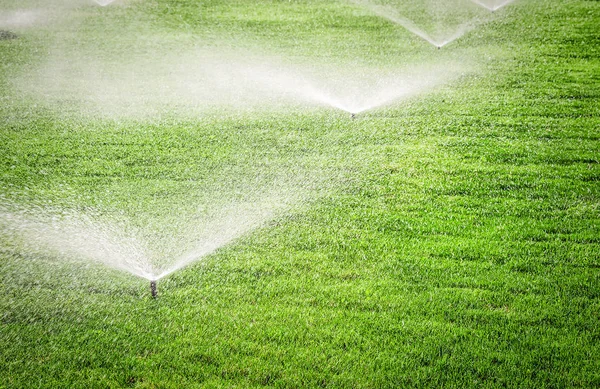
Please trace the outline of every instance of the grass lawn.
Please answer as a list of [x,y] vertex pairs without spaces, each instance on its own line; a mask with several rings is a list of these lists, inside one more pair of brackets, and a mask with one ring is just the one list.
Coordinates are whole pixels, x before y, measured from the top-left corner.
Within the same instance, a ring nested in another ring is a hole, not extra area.
[[[499,387],[600,388],[600,1],[521,0],[484,17],[486,22],[439,50],[399,26],[351,2],[307,0],[122,0],[104,8],[82,1],[75,6],[57,0],[55,8],[9,0],[0,7],[0,29],[16,33],[0,40],[0,217],[15,207],[42,213],[52,209],[93,210],[112,219],[122,219],[167,253],[199,209],[222,208],[249,193],[260,200],[272,182],[281,182],[293,204],[207,256],[159,281],[159,298],[151,299],[147,280],[88,261],[67,260],[48,251],[15,247],[10,224],[0,219],[0,388],[179,388],[264,387],[295,388]],[[335,108],[302,104],[227,105],[225,91],[215,101],[161,100],[173,78],[138,80],[125,77],[131,96],[113,79],[89,78],[103,70],[146,71],[138,60],[151,58],[148,68],[166,63],[177,77],[181,58],[205,61],[210,52],[228,53],[232,62],[246,52],[286,66],[379,72],[445,63],[464,64],[464,73],[422,93],[358,114],[355,119]],[[30,24],[14,21],[15,12],[30,6],[39,13]],[[116,88],[114,96],[96,91],[107,85]]]

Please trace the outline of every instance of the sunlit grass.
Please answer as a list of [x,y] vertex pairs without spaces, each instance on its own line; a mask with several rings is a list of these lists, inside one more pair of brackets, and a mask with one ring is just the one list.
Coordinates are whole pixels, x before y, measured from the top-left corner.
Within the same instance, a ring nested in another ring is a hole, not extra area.
[[[477,72],[420,96],[351,118],[333,109],[307,108],[234,112],[230,109],[183,116],[109,117],[78,111],[75,105],[52,106],[12,89],[11,78],[44,56],[35,50],[46,45],[39,32],[23,30],[18,39],[0,41],[0,199],[11,204],[95,209],[118,214],[142,228],[165,222],[217,201],[209,182],[221,190],[257,175],[301,172],[324,188],[308,191],[313,196],[202,260],[159,281],[159,299],[151,300],[147,281],[86,262],[69,262],[0,245],[0,387],[127,387],[150,388],[213,387],[592,387],[600,385],[598,313],[600,309],[600,134],[598,30],[600,7],[592,0],[563,3],[522,1],[503,9],[494,20],[449,46],[444,58],[483,54]],[[217,36],[246,48],[256,46],[300,61],[361,62],[391,66],[438,55],[415,37],[344,2],[295,1],[223,2],[160,1],[80,10],[82,41],[100,41],[103,26],[121,26],[137,14],[140,31],[166,36],[198,36],[202,41]],[[74,29],[63,32],[72,40]]]

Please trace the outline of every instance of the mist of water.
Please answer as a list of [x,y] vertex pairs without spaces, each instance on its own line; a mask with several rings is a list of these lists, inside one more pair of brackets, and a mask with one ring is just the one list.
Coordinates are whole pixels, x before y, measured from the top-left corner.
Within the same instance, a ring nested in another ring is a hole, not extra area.
[[[436,1],[431,3],[424,1],[422,5],[417,7],[416,13],[414,9],[414,2],[397,2],[393,4],[383,4],[369,0],[349,0],[381,17],[401,26],[436,47],[440,48],[458,39],[478,26],[482,21],[471,12],[469,3],[452,1],[440,2]],[[421,24],[403,14],[403,13],[418,14]],[[445,18],[436,16],[440,12],[444,14]]]
[[0,209],[0,235],[4,245],[20,252],[41,256],[55,256],[63,259],[80,260],[86,260],[103,264],[114,269],[128,272],[137,276],[150,279],[154,272],[146,254],[146,250],[134,236],[126,233],[123,227],[103,220],[92,213],[88,214],[70,210],[35,207],[11,206],[4,203]]
[[291,189],[278,184],[263,190],[255,190],[253,194],[237,200],[209,206],[209,211],[195,214],[180,214],[177,226],[171,230],[165,225],[168,234],[148,231],[137,226],[122,215],[112,215],[94,210],[77,210],[53,207],[0,204],[0,240],[3,245],[17,251],[35,256],[52,257],[62,260],[91,262],[100,264],[150,280],[158,280],[190,264],[203,259],[208,255],[255,229],[300,203],[302,190]]
[[116,0],[94,0],[97,4],[104,7],[105,6],[109,5],[115,1]]
[[352,113],[358,113],[405,99],[424,92],[455,79],[468,70],[469,66],[463,62],[442,61],[390,70],[384,70],[355,65],[341,66],[305,66],[290,64],[279,57],[241,52],[191,50],[172,54],[166,51],[158,55],[154,53],[130,54],[126,60],[110,60],[111,56],[101,52],[82,52],[70,53],[57,50],[38,66],[31,68],[12,80],[14,89],[20,93],[24,92],[48,103],[57,105],[66,104],[71,110],[75,104],[81,110],[95,112],[101,115],[126,115],[135,116],[152,115],[158,111],[173,110],[183,113],[197,112],[208,109],[228,107],[235,110],[244,110],[257,108],[272,109],[295,105],[332,107]]
[[46,13],[40,9],[18,9],[14,10],[0,10],[0,28],[17,29],[29,28],[46,20]]
[[464,23],[456,27],[452,33],[441,36],[434,36],[418,26],[412,21],[399,15],[387,8],[387,9],[377,6],[369,7],[374,13],[391,21],[401,26],[431,44],[439,48],[440,48],[458,39],[473,29],[476,26],[471,22]]
[[[355,114],[398,102],[454,80],[470,68],[465,62],[447,61],[437,58],[429,63],[409,64],[386,69],[353,63],[329,64],[299,64],[266,51],[224,48],[217,42],[203,43],[192,37],[185,39],[145,30],[146,25],[104,31],[103,39],[80,34],[87,10],[75,5],[93,4],[93,0],[49,0],[57,13],[68,19],[54,35],[52,29],[47,29],[47,50],[32,63],[21,66],[9,79],[13,96],[37,99],[38,104],[57,110],[62,114],[77,112],[108,117],[145,117],[167,112],[183,115],[195,115],[204,111],[223,108],[238,111],[261,109],[270,110],[291,107],[329,107]],[[43,2],[39,0],[25,0],[26,9],[7,11],[5,25],[33,25],[49,18],[48,9],[40,7]],[[406,21],[407,25],[437,46],[445,45],[449,40],[439,40]],[[140,27],[144,38],[131,40],[129,34],[139,34]],[[106,6],[111,0],[97,0]],[[103,11],[102,18],[111,16]],[[457,35],[464,33],[465,27]]]
[[472,1],[476,4],[477,4],[493,12],[515,1],[516,0],[470,0]]
[[74,15],[71,13],[79,7],[87,5],[94,5],[107,6],[116,0],[5,0],[0,3],[0,28],[4,29],[25,30],[37,27],[44,27],[54,24],[67,25],[72,22],[68,20]]

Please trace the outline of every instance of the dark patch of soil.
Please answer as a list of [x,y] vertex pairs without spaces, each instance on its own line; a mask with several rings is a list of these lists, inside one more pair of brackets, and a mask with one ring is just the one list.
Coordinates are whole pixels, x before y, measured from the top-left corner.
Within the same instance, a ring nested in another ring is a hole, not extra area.
[[18,38],[18,35],[10,31],[6,30],[0,30],[0,40],[9,40]]

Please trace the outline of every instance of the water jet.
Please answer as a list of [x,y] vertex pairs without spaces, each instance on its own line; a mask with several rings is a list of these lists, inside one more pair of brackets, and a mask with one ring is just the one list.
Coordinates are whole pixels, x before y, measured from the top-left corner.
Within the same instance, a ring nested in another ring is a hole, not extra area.
[[[375,0],[349,0],[353,3],[367,9],[374,14],[402,27],[431,44],[439,48],[462,37],[482,22],[476,12],[471,9],[475,7],[464,8],[457,3],[453,5],[452,0],[441,8],[436,0],[425,1],[430,5],[429,9],[420,7],[411,11],[409,7],[398,8],[382,4]],[[470,0],[487,8],[487,6],[479,2],[484,0]],[[508,2],[515,0],[504,0]]]
[[[91,209],[80,210],[36,204],[20,205],[5,201],[0,193],[0,250],[6,248],[40,258],[52,257],[57,260],[75,263],[98,263],[113,269],[126,272],[150,282],[151,298],[157,298],[157,282],[172,273],[204,258],[251,231],[262,227],[265,223],[304,201],[306,197],[305,188],[299,188],[296,179],[306,183],[297,173],[294,179],[283,178],[270,180],[263,188],[257,178],[234,188],[244,191],[244,198],[211,201],[211,210],[189,208],[189,213],[181,212],[174,221],[171,217],[163,222],[164,229],[143,230],[123,218],[123,214]],[[228,196],[217,188],[212,188],[215,196]],[[249,185],[255,185],[254,190],[248,189]]]
[[95,0],[96,3],[101,6],[104,7],[111,4],[111,3],[115,1],[116,0]]
[[498,10],[502,8],[515,1],[516,0],[503,0],[497,1],[491,0],[493,1],[487,0],[470,0],[474,3],[480,6],[485,8],[491,12],[493,13]]

